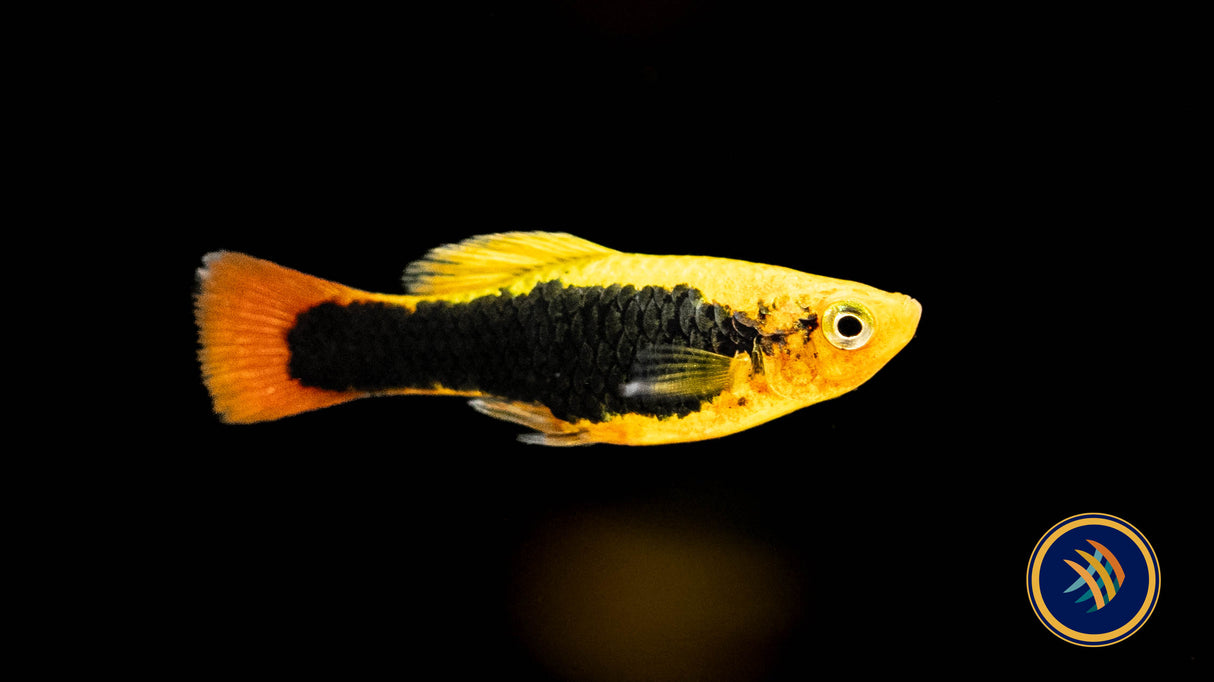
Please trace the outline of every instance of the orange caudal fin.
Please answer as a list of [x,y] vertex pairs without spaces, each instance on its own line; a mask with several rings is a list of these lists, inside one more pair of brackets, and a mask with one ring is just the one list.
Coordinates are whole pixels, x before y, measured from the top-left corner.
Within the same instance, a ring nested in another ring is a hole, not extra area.
[[215,252],[204,256],[204,267],[198,270],[199,290],[196,297],[195,316],[199,331],[199,353],[204,381],[211,395],[215,411],[227,423],[247,423],[271,420],[360,398],[362,393],[324,390],[304,386],[290,376],[287,335],[299,313],[319,303],[330,300],[348,300],[361,292],[239,253]]

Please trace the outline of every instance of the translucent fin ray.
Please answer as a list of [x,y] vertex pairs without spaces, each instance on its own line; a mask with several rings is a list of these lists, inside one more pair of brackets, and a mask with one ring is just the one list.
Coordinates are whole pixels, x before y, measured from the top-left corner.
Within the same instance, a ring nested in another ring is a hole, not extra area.
[[524,443],[551,446],[573,446],[591,444],[585,432],[554,416],[548,408],[541,405],[516,402],[493,398],[478,398],[469,401],[469,405],[478,412],[491,417],[533,429],[537,433],[521,434],[517,439]]
[[729,387],[732,380],[733,358],[703,350],[686,347],[663,345],[639,350],[628,382],[621,386],[620,391],[624,397],[644,396],[673,399],[709,397],[720,393]]

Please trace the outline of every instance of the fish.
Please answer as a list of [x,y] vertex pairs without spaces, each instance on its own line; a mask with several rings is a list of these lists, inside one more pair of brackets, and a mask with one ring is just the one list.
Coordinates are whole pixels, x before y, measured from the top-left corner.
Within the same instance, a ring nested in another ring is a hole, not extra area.
[[404,294],[366,292],[235,251],[208,252],[197,272],[194,306],[201,374],[220,422],[242,424],[271,421],[372,396],[443,395],[463,397],[479,413],[527,427],[518,440],[538,445],[653,445],[702,441],[737,433],[856,389],[883,368],[915,335],[923,307],[914,298],[850,281],[718,256],[650,255],[619,251],[564,232],[519,231],[480,235],[433,249],[403,270]]

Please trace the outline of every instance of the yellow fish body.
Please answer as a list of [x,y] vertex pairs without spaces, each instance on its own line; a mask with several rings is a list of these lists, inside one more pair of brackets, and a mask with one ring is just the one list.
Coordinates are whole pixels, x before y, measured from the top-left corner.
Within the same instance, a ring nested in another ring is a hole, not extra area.
[[733,434],[851,390],[868,380],[912,339],[922,310],[915,299],[853,282],[812,275],[780,267],[712,257],[645,255],[620,252],[562,233],[516,232],[480,236],[435,249],[405,270],[406,295],[364,292],[237,253],[219,252],[205,256],[195,307],[203,375],[220,418],[237,424],[270,420],[367,396],[411,394],[466,395],[478,411],[535,429],[519,439],[551,446],[602,443],[641,445],[694,441]]

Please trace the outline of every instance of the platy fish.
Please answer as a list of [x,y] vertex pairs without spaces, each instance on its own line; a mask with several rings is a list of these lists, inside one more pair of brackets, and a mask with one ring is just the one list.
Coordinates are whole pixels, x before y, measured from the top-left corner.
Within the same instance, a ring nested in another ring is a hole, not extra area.
[[404,270],[404,295],[365,292],[232,251],[205,255],[195,302],[203,377],[218,415],[225,422],[248,423],[272,420],[365,397],[410,394],[465,396],[477,411],[534,429],[519,438],[527,443],[562,446],[601,443],[644,445],[694,441],[730,435],[855,389],[875,374],[913,338],[922,311],[915,299],[852,282],[726,258],[623,253],[561,232],[513,232],[480,236],[436,248]]

